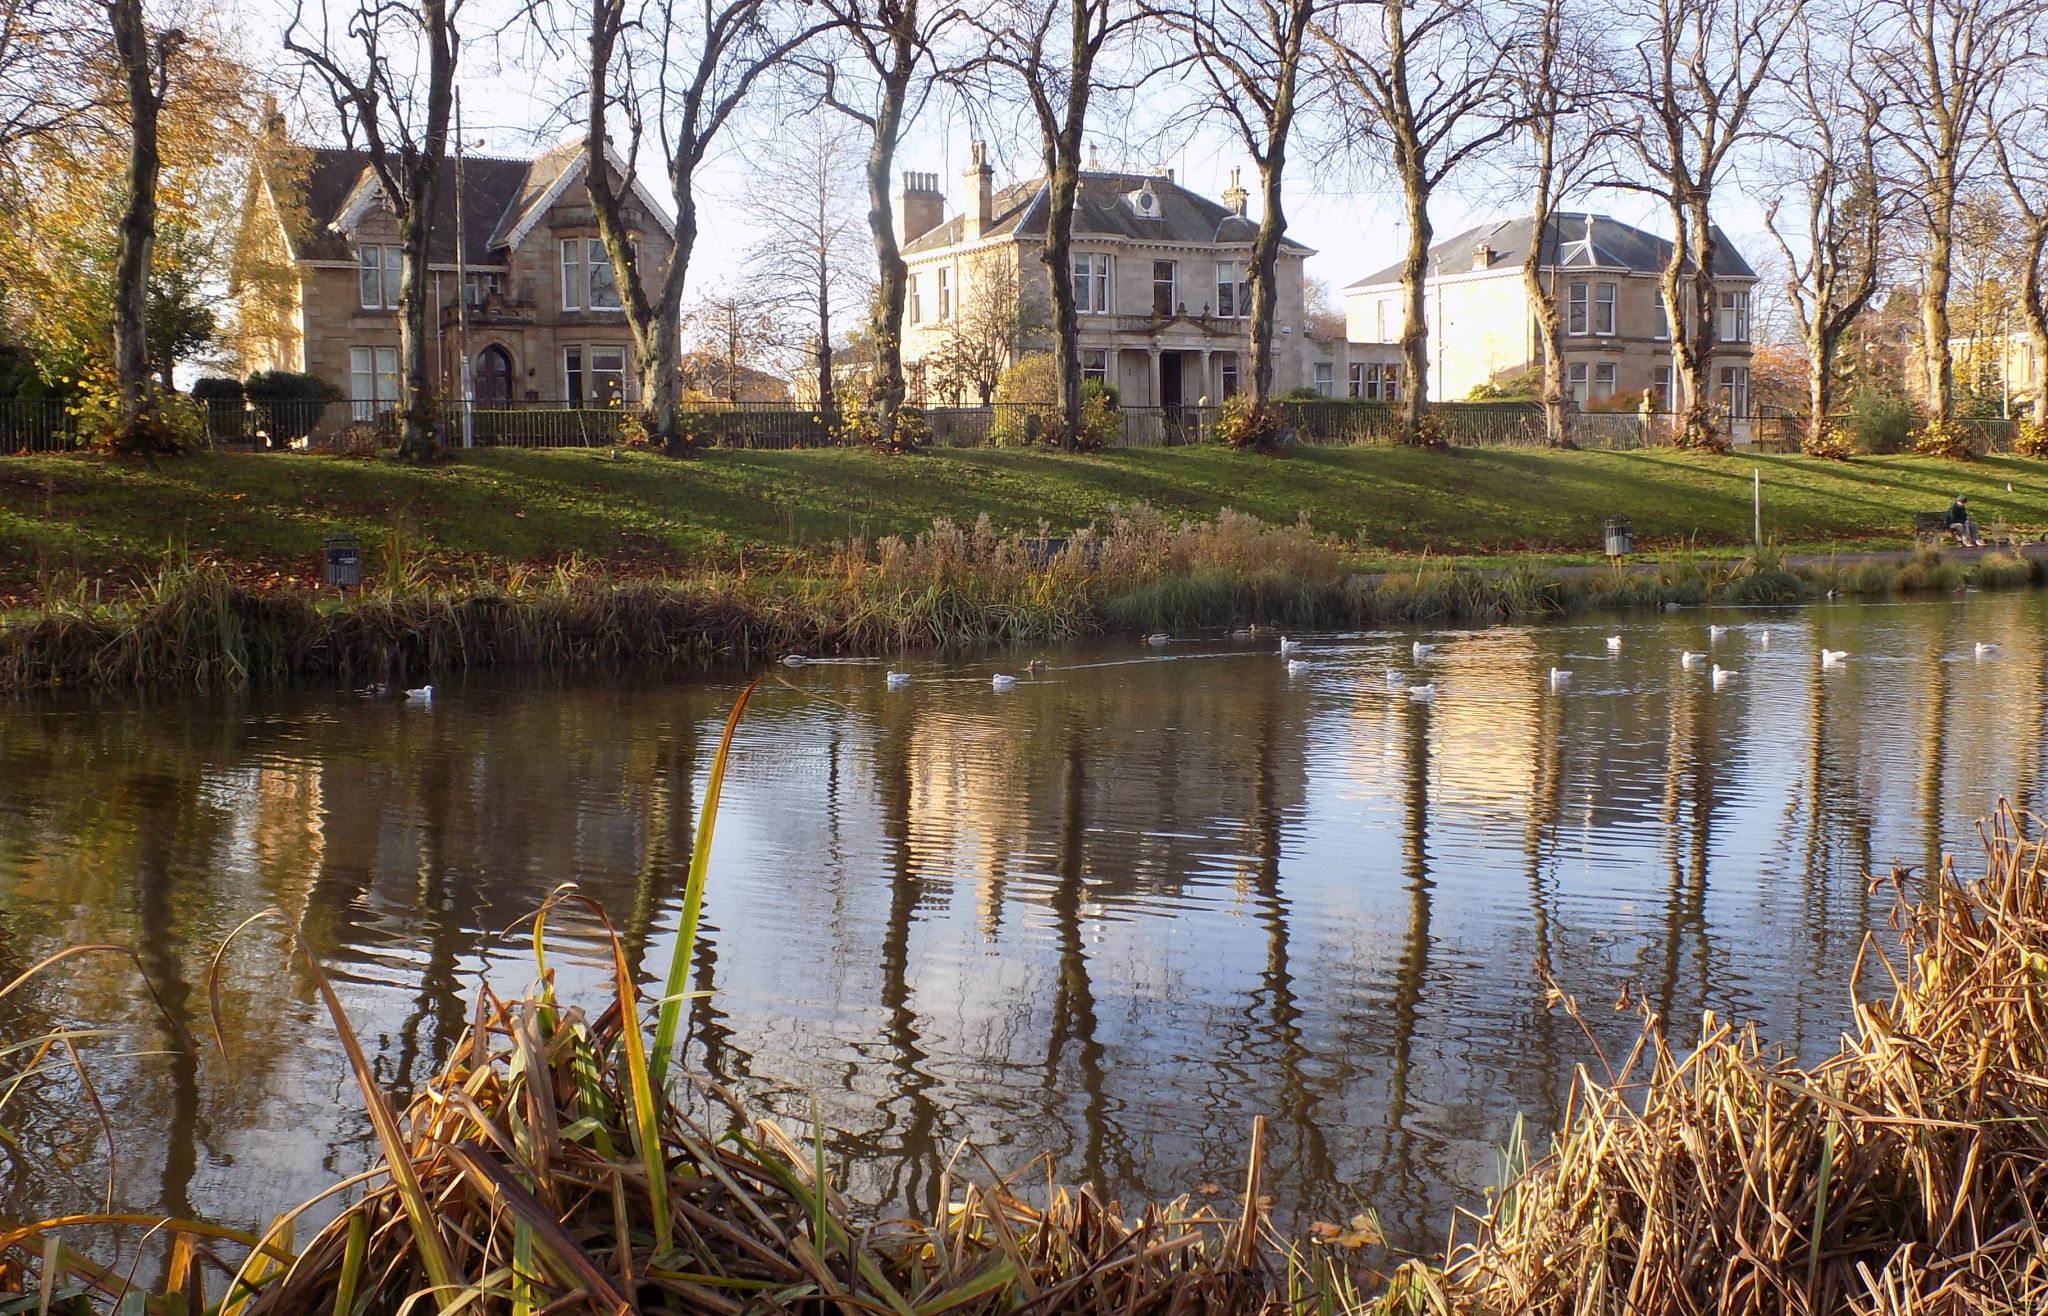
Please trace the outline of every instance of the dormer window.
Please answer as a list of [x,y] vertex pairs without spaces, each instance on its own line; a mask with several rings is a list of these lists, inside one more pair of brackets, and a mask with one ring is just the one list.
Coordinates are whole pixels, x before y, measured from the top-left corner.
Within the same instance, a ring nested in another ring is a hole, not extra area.
[[1126,195],[1125,200],[1135,214],[1140,218],[1155,220],[1163,219],[1163,208],[1160,198],[1149,181],[1135,191]]

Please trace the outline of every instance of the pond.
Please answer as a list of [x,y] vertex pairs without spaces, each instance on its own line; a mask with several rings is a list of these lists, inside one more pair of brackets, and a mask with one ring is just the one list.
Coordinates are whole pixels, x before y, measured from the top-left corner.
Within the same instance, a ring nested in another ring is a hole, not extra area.
[[[1515,1116],[1551,1124],[1577,1067],[1626,1052],[1643,1002],[1690,1038],[1709,1009],[1811,1056],[1831,1049],[1850,1012],[1848,978],[1867,932],[1882,933],[1893,897],[1864,874],[1977,856],[1976,822],[2001,795],[2040,804],[2048,678],[2039,641],[2048,599],[2036,594],[1456,631],[1306,636],[1292,672],[1270,638],[1119,642],[1047,653],[1048,671],[993,689],[1024,655],[912,664],[908,687],[889,690],[881,663],[776,668],[742,725],[720,815],[690,1013],[690,1060],[796,1122],[818,1102],[854,1194],[868,1202],[931,1208],[942,1163],[965,1137],[1005,1170],[1047,1154],[1061,1179],[1098,1183],[1129,1203],[1238,1182],[1253,1115],[1269,1117],[1270,1182],[1285,1223],[1376,1208],[1397,1241],[1422,1247],[1487,1186]],[[444,684],[429,707],[327,691],[119,706],[46,703],[0,711],[0,976],[74,943],[120,942],[139,954],[69,959],[0,1003],[5,1037],[75,1026],[117,1142],[115,1201],[126,1207],[254,1224],[367,1162],[371,1143],[338,1044],[276,922],[246,932],[224,959],[219,996],[227,1054],[177,1055],[139,975],[195,1036],[208,1037],[206,969],[222,936],[267,906],[301,920],[385,1082],[414,1085],[451,1049],[479,974],[510,992],[532,977],[519,919],[566,881],[600,903],[651,983],[665,973],[703,780],[740,676],[612,682]],[[93,1207],[107,1188],[105,1137],[77,1080],[60,1068],[25,1086],[0,1114],[20,1149],[1,1153],[0,1210],[11,1216]],[[593,917],[566,911],[553,923],[567,989],[600,991],[603,943]],[[1592,1036],[1544,1002],[1548,978],[1578,998]],[[1678,660],[1687,649],[1737,673],[1721,685]],[[1389,685],[1390,666],[1435,698]]]

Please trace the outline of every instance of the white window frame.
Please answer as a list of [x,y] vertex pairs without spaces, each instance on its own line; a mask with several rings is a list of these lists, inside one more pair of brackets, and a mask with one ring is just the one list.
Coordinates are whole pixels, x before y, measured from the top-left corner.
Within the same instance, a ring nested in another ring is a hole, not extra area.
[[951,290],[950,271],[949,267],[941,266],[936,270],[937,319],[942,322],[952,318],[953,310]]
[[[626,349],[622,346],[592,344],[585,350],[585,391],[590,405],[601,406],[621,405],[625,401],[628,377]],[[605,364],[615,357],[616,364]]]
[[1107,386],[1108,382],[1109,354],[1106,349],[1081,349],[1080,354],[1081,375],[1084,382],[1093,379]]
[[1375,337],[1374,341],[1383,343],[1388,341],[1386,324],[1391,303],[1386,299],[1378,299],[1375,303]]
[[1751,339],[1751,300],[1748,290],[1722,290],[1719,296],[1720,322],[1720,341],[1732,343],[1748,343]]
[[503,275],[496,271],[468,271],[465,276],[465,295],[470,308],[480,308],[490,296],[503,294]]
[[[1177,314],[1177,308],[1181,301],[1178,295],[1178,264],[1175,260],[1153,260],[1152,285],[1153,289],[1152,306],[1155,317],[1169,318]],[[1163,285],[1166,291],[1166,302],[1164,312],[1160,308],[1160,291]],[[1166,272],[1166,278],[1163,284],[1160,275],[1162,266]]]
[[1217,358],[1219,392],[1223,398],[1229,398],[1241,391],[1240,372],[1238,358],[1235,353],[1218,353]]
[[1321,398],[1333,398],[1335,385],[1334,362],[1315,362],[1314,366],[1313,389]]
[[1649,396],[1653,411],[1662,414],[1672,411],[1672,394],[1673,370],[1669,364],[1661,364],[1653,367]]
[[1594,284],[1593,332],[1598,335],[1614,336],[1617,332],[1617,284],[1604,281]]
[[1718,397],[1724,414],[1732,419],[1746,419],[1749,415],[1750,393],[1750,369],[1745,366],[1724,366],[1719,369]]
[[583,282],[584,266],[581,254],[582,238],[564,238],[560,245],[561,309],[566,312],[577,312],[582,309],[584,293]]
[[1251,313],[1248,262],[1232,260],[1216,261],[1216,315],[1221,318],[1248,318]]
[[1582,406],[1588,401],[1590,392],[1590,374],[1587,362],[1569,362],[1566,367],[1567,375],[1567,392],[1578,405]]
[[363,346],[350,348],[351,406],[352,420],[366,422],[398,406],[398,352],[396,347]]
[[1077,311],[1083,314],[1107,314],[1113,312],[1112,257],[1106,253],[1077,253],[1074,258],[1074,271]]
[[357,263],[359,308],[365,310],[398,310],[402,281],[402,248],[395,244],[363,244],[358,248]]
[[[586,244],[587,310],[601,313],[622,312],[623,308],[614,270],[600,238],[588,238]],[[600,285],[609,292],[610,300],[606,302],[599,301]]]
[[1655,295],[1653,302],[1656,314],[1654,325],[1653,339],[1657,341],[1669,341],[1672,316],[1660,285]]
[[1568,336],[1587,336],[1590,324],[1590,290],[1588,282],[1575,281],[1568,284],[1566,331]]
[[1595,364],[1593,375],[1593,396],[1597,398],[1613,397],[1617,393],[1618,377],[1617,362],[1599,362]]
[[582,347],[578,345],[566,345],[561,350],[563,390],[562,395],[565,407],[580,408],[586,404],[585,370]]
[[922,306],[918,275],[912,272],[906,276],[906,294],[908,319],[910,324],[917,325],[922,323]]
[[1366,375],[1366,367],[1364,363],[1353,363],[1349,365],[1348,377],[1348,397],[1355,400],[1363,399]]

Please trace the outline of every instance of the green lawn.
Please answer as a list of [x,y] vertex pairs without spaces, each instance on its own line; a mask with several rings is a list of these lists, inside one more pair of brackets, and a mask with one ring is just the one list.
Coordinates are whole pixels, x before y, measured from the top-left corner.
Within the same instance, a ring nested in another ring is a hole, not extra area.
[[1763,470],[1766,534],[1788,549],[1904,546],[1911,512],[1941,510],[1955,491],[1968,492],[1979,519],[2048,527],[2048,463],[2000,458],[1962,465],[1912,457],[1869,458],[1845,465],[1777,456],[1712,458],[1657,451],[1615,453],[1484,450],[1448,454],[1375,447],[1308,450],[1275,459],[1210,447],[1073,456],[1041,451],[969,450],[893,459],[861,451],[713,452],[684,463],[644,454],[498,450],[457,457],[433,469],[306,455],[207,455],[145,465],[86,456],[0,458],[0,594],[19,594],[49,570],[126,574],[175,543],[229,557],[251,571],[312,572],[323,537],[345,530],[373,545],[396,527],[445,558],[548,561],[575,551],[637,570],[921,529],[941,515],[969,521],[984,511],[1001,527],[1069,531],[1103,515],[1112,504],[1142,500],[1176,515],[1207,516],[1226,506],[1281,522],[1307,509],[1318,527],[1357,542],[1362,561],[1415,553],[1483,555],[1597,553],[1602,519],[1618,511],[1634,517],[1639,549],[1667,552],[1741,545],[1749,541],[1751,471]]

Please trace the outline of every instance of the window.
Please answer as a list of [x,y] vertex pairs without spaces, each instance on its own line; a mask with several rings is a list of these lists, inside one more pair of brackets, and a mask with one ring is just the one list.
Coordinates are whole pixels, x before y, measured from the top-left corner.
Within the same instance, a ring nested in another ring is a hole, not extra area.
[[1091,380],[1107,385],[1108,379],[1108,352],[1102,349],[1083,349],[1080,354],[1081,370],[1084,383]]
[[1596,334],[1611,335],[1616,333],[1616,303],[1617,285],[1611,282],[1601,282],[1595,285],[1594,330]]
[[1334,364],[1329,362],[1317,362],[1314,366],[1314,390],[1320,397],[1329,398],[1334,397]]
[[1725,414],[1732,418],[1741,418],[1749,416],[1749,369],[1745,367],[1723,367],[1720,371],[1720,404]]
[[1747,290],[1739,291],[1725,291],[1720,294],[1720,315],[1719,336],[1722,341],[1739,343],[1750,341],[1750,296]]
[[568,347],[563,350],[564,370],[564,397],[571,406],[582,406],[585,399],[582,351],[577,347]]
[[368,421],[394,407],[398,401],[398,378],[397,349],[392,347],[356,347],[350,349],[352,418],[357,421]]
[[922,322],[922,308],[921,295],[918,277],[914,274],[908,276],[906,282],[908,310],[908,319],[911,324],[918,324]]
[[1671,403],[1672,391],[1672,367],[1668,365],[1660,365],[1653,368],[1649,398],[1652,410],[1658,413],[1669,413],[1672,409]]
[[1391,303],[1383,299],[1375,303],[1375,331],[1374,342],[1389,342],[1387,327]]
[[1237,395],[1240,387],[1238,359],[1235,353],[1218,354],[1219,383],[1221,396],[1227,398]]
[[1588,384],[1588,367],[1584,362],[1567,364],[1567,392],[1575,402],[1582,405],[1587,401],[1589,393]]
[[601,240],[594,238],[569,238],[561,242],[562,288],[562,307],[565,311],[588,310],[596,311],[619,310],[621,305],[612,267]]
[[1169,318],[1175,315],[1177,302],[1176,275],[1176,262],[1156,259],[1153,263],[1153,313],[1156,317]]
[[1668,340],[1670,336],[1670,320],[1669,311],[1660,288],[1654,299],[1654,310],[1653,337],[1658,340]]
[[1400,380],[1402,368],[1400,364],[1388,363],[1382,367],[1381,397],[1383,401],[1391,403],[1400,401]]
[[481,307],[487,299],[502,295],[502,276],[494,272],[472,272],[465,275],[465,291],[467,304],[472,307]]
[[1570,335],[1585,335],[1588,331],[1588,284],[1581,282],[1574,282],[1569,285],[1567,331]]
[[943,321],[951,318],[952,312],[950,280],[950,269],[941,266],[936,272],[937,315],[939,320]]
[[1082,313],[1108,313],[1112,310],[1111,281],[1111,256],[1100,253],[1084,253],[1076,256],[1074,262],[1075,294],[1077,310]]
[[1216,314],[1223,318],[1241,318],[1251,315],[1251,306],[1247,267],[1245,263],[1233,261],[1218,261],[1216,267]]
[[625,385],[625,353],[622,347],[595,347],[590,348],[588,377],[590,400],[597,406],[616,406],[624,399]]
[[359,302],[362,309],[377,310],[396,310],[399,304],[401,263],[401,248],[396,245],[365,245],[358,252],[359,276]]
[[1353,364],[1350,369],[1349,397],[1364,400],[1394,402],[1399,400],[1399,365],[1392,363],[1380,364]]
[[1351,364],[1349,370],[1348,397],[1352,399],[1360,399],[1364,397],[1366,378],[1366,367],[1362,364]]
[[1602,398],[1613,397],[1617,390],[1617,365],[1612,362],[1602,362],[1595,365],[1594,372],[1593,395]]

